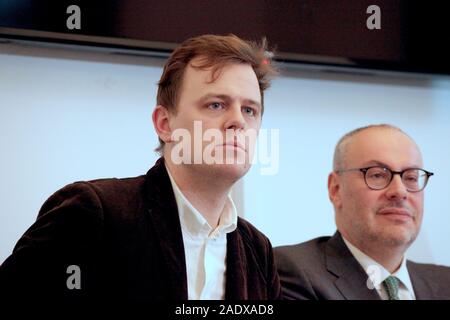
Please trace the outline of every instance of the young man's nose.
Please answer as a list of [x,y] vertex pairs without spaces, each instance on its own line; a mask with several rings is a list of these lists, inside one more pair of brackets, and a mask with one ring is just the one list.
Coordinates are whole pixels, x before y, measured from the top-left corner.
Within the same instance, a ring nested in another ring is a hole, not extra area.
[[230,129],[237,130],[245,129],[246,125],[246,120],[245,122],[244,116],[242,112],[242,108],[240,104],[233,104],[228,110],[226,114],[225,130],[226,129]]

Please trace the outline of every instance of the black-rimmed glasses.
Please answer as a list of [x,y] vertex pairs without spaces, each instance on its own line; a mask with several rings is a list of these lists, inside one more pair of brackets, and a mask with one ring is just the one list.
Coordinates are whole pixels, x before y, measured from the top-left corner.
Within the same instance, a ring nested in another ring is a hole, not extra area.
[[435,174],[420,168],[409,168],[402,171],[394,171],[382,166],[371,166],[373,167],[360,168],[337,170],[335,171],[338,173],[353,171],[359,171],[363,173],[366,185],[373,190],[380,190],[386,188],[391,182],[395,174],[399,174],[404,185],[409,192],[418,192],[423,190],[427,184],[429,177]]

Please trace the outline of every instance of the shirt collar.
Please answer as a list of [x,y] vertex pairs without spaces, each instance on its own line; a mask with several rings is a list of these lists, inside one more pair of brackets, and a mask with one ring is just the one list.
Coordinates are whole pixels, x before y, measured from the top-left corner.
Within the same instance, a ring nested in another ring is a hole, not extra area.
[[229,233],[235,230],[237,226],[237,210],[230,194],[228,194],[224,207],[219,219],[219,225],[214,230],[209,224],[202,214],[194,207],[181,191],[173,178],[167,166],[166,167],[172,186],[177,204],[178,211],[182,228],[188,232],[193,236],[210,236],[217,237],[221,234]]
[[397,271],[392,274],[387,270],[380,264],[364,253],[355,246],[351,244],[348,240],[342,237],[344,241],[348,248],[355,258],[363,268],[371,280],[374,286],[378,288],[385,279],[391,275],[397,277],[403,284],[407,288],[409,292],[414,293],[412,285],[407,268],[406,261],[406,257],[404,256],[401,263],[400,267]]

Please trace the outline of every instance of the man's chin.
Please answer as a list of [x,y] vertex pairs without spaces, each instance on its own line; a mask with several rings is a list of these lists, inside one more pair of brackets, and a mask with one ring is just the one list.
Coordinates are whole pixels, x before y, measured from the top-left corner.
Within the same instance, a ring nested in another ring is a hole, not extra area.
[[408,228],[404,226],[398,226],[391,228],[382,232],[381,236],[384,240],[384,241],[387,245],[396,246],[408,246],[412,244],[416,238],[417,234]]
[[250,164],[238,164],[234,163],[236,164],[219,164],[205,165],[209,167],[209,171],[215,175],[220,176],[224,178],[229,178],[235,181],[240,179],[241,178],[247,173],[250,168]]

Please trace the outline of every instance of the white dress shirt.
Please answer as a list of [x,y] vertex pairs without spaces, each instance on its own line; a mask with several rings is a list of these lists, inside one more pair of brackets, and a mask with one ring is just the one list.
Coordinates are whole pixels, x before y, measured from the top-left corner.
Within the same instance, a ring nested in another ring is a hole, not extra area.
[[415,300],[415,297],[413,288],[407,268],[406,263],[406,256],[403,257],[401,265],[398,270],[391,274],[385,268],[360,250],[343,237],[343,239],[348,248],[355,258],[363,268],[369,277],[367,284],[370,289],[376,288],[377,291],[383,300],[388,300],[388,295],[382,283],[387,277],[392,276],[396,277],[399,281],[399,288],[398,295],[400,300]]
[[235,230],[237,226],[237,210],[229,194],[225,205],[220,217],[218,226],[214,229],[209,225],[207,221],[202,215],[186,198],[176,184],[167,167],[168,172],[177,203],[178,211],[181,225],[186,261],[188,289],[188,300],[223,300],[225,295],[226,254],[227,242],[227,234]]

